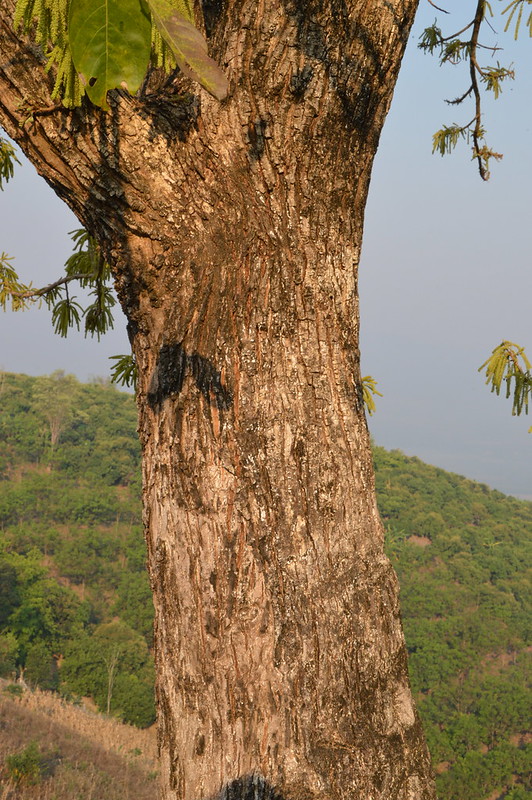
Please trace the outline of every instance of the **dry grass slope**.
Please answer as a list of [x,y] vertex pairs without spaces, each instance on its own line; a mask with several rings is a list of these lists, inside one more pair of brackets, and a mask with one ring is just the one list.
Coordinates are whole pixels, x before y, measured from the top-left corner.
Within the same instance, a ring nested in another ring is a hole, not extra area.
[[[25,691],[19,699],[6,693],[4,684],[0,689],[0,800],[149,800],[154,800],[157,794],[155,734],[153,730],[140,730],[80,707],[74,706],[49,693]],[[37,783],[23,778],[17,785],[6,764],[6,758],[25,749],[33,742],[37,744],[47,765]]]

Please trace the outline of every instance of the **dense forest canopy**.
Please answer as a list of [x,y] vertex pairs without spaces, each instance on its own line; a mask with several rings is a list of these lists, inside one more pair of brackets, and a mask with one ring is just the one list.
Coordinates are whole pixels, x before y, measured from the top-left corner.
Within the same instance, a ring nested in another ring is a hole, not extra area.
[[[72,377],[57,373],[40,378],[9,374],[3,375],[0,424],[0,671],[6,678],[22,672],[27,684],[58,691],[70,697],[91,696],[100,708],[141,727],[153,723],[152,611],[140,517],[140,450],[135,433],[136,415],[133,398],[102,381],[83,386]],[[495,791],[508,800],[524,800],[530,788],[526,782],[529,755],[527,672],[530,668],[528,632],[532,506],[412,458],[376,447],[374,451],[379,506],[386,528],[386,547],[399,575],[411,676],[436,770],[440,800],[483,800]],[[65,399],[62,431],[52,444],[49,408],[41,399],[48,390]]]

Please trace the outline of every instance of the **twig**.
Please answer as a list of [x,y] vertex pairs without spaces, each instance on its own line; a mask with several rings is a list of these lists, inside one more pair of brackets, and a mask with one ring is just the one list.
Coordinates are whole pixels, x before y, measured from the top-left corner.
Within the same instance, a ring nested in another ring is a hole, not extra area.
[[445,9],[441,8],[435,4],[432,0],[428,0],[429,4],[435,8],[439,11],[443,13],[449,14],[451,12],[446,11]]
[[21,299],[29,299],[33,297],[41,297],[61,285],[65,285],[74,280],[82,280],[93,279],[97,277],[97,274],[78,273],[68,276],[66,276],[46,286],[39,289],[22,292],[12,292],[13,296],[19,297]]

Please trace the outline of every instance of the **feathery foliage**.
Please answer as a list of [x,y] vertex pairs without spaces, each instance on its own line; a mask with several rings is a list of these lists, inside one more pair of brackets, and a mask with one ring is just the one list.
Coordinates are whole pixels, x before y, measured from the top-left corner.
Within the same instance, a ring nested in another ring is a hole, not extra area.
[[[512,0],[508,6],[503,10],[503,14],[508,14],[507,20],[504,31],[507,32],[515,18],[514,37],[516,40],[518,37],[525,5],[532,5],[532,0]],[[528,27],[530,36],[532,36],[532,10],[529,14],[525,24]]]
[[364,404],[370,416],[376,411],[376,406],[374,398],[375,395],[382,397],[382,393],[377,390],[377,381],[370,375],[362,377],[362,388]]
[[[65,276],[48,285],[40,288],[21,283],[17,274],[11,264],[12,259],[3,252],[0,256],[0,306],[5,310],[10,301],[12,310],[25,310],[35,303],[45,302],[52,313],[52,322],[56,333],[64,337],[73,326],[79,330],[83,321],[85,335],[97,336],[98,338],[113,326],[112,308],[116,302],[110,282],[111,276],[110,269],[100,252],[96,241],[82,228],[71,233],[74,244],[74,252],[65,263]],[[89,295],[90,303],[84,307],[69,292],[69,285],[73,281],[77,282],[82,289],[90,289]]]
[[10,142],[0,137],[0,190],[3,190],[5,184],[9,179],[13,177],[15,163],[20,163],[16,155],[14,147]]
[[[455,65],[466,63],[469,74],[469,85],[461,95],[454,99],[446,101],[449,105],[459,106],[470,98],[474,105],[474,114],[468,123],[445,125],[433,135],[433,151],[444,155],[452,152],[461,139],[472,145],[472,157],[477,163],[480,175],[483,180],[488,180],[490,176],[490,162],[500,160],[503,156],[488,146],[485,140],[486,131],[482,123],[482,108],[481,87],[492,93],[495,99],[499,98],[504,82],[515,78],[515,73],[512,68],[501,65],[498,60],[495,65],[480,65],[479,60],[481,51],[486,51],[493,56],[500,48],[495,45],[487,45],[480,42],[480,34],[486,24],[491,28],[488,18],[494,15],[488,0],[477,0],[475,14],[472,20],[455,33],[445,36],[436,21],[424,30],[420,38],[419,48],[432,55],[437,54],[441,65],[448,64]],[[531,4],[532,0],[514,0],[501,12],[508,15],[505,28],[507,31],[515,16],[515,36],[517,37],[525,3]],[[532,37],[532,12],[527,22]]]
[[68,0],[18,0],[15,11],[14,22],[14,27],[32,35],[35,41],[42,49],[47,59],[46,70],[53,72],[55,80],[52,95],[53,100],[61,99],[66,107],[78,106],[84,93],[73,63],[67,35]]
[[[491,391],[499,395],[503,384],[506,383],[506,398],[512,397],[512,415],[528,414],[529,397],[532,392],[532,366],[524,351],[523,347],[508,341],[504,341],[493,350],[491,356],[479,367],[479,371],[485,370],[487,385],[491,385]],[[532,432],[532,426],[528,431]]]
[[[85,335],[100,337],[114,326],[112,309],[116,302],[111,283],[111,271],[101,252],[95,239],[83,228],[71,232],[75,250],[66,262],[64,276],[44,287],[35,287],[31,284],[23,284],[12,264],[13,259],[4,252],[0,252],[0,308],[5,311],[10,303],[12,311],[26,310],[34,304],[45,302],[52,313],[52,322],[55,332],[64,337],[73,326],[79,330],[83,323]],[[19,164],[13,145],[8,141],[0,138],[0,190],[4,188],[2,181],[7,182],[13,175],[15,162]],[[80,288],[89,290],[89,303],[83,307],[69,291],[69,285],[76,281]]]
[[0,307],[5,310],[10,302],[12,311],[24,309],[28,306],[22,297],[31,289],[20,282],[19,278],[11,263],[13,259],[4,252],[0,253]]
[[111,379],[113,383],[135,388],[137,384],[138,370],[133,354],[123,354],[110,357],[110,360],[115,362],[111,369]]

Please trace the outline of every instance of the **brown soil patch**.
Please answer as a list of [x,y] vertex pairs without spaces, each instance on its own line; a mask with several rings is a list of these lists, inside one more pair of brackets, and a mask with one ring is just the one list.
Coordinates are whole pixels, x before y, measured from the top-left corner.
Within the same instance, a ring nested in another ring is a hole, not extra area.
[[424,548],[431,545],[431,541],[428,537],[424,536],[419,536],[414,534],[409,536],[407,540],[409,543]]

